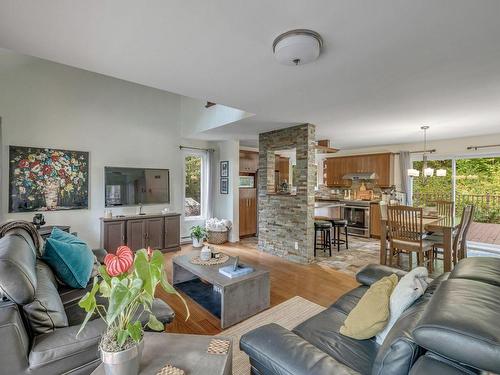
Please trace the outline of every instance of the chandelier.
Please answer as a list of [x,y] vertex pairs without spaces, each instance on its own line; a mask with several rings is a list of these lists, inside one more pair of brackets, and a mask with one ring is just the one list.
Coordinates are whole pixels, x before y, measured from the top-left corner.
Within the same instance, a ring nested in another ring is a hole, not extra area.
[[[428,161],[427,142],[427,131],[429,128],[429,126],[422,126],[421,128],[424,133],[424,146],[422,158],[423,162],[422,170],[422,174],[425,178],[434,176],[434,169],[428,166],[427,161]],[[407,169],[407,175],[410,177],[420,177],[420,171],[413,168]],[[446,169],[436,169],[436,176],[441,177],[446,176]]]

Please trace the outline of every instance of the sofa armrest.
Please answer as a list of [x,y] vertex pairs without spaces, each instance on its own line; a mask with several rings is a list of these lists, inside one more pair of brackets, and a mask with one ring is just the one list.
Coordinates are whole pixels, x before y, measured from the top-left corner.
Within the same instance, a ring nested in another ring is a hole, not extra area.
[[347,375],[358,374],[357,372],[343,365],[294,333],[278,325],[273,323],[258,328],[242,336],[240,340],[240,349],[249,355],[252,366],[262,373],[269,375],[329,375],[333,374],[338,375]]
[[101,248],[97,248],[99,249],[92,249],[93,254],[95,255],[99,263],[102,264],[104,263],[104,259],[105,257],[108,253],[105,249]]
[[28,366],[28,362],[27,358],[29,349],[29,339],[20,314],[18,305],[9,301],[2,301],[0,304],[0,350],[1,366],[0,373],[5,374],[21,374]]
[[384,277],[395,273],[399,278],[403,277],[407,272],[399,269],[378,264],[368,264],[356,273],[356,278],[357,282],[363,285],[370,286],[377,281]]
[[30,368],[50,367],[56,365],[58,372],[53,373],[62,373],[94,361],[98,358],[98,345],[102,335],[106,328],[105,323],[100,319],[96,319],[88,322],[83,331],[77,336],[80,325],[73,326],[57,329],[50,333],[39,335],[34,338],[31,351],[29,357]]

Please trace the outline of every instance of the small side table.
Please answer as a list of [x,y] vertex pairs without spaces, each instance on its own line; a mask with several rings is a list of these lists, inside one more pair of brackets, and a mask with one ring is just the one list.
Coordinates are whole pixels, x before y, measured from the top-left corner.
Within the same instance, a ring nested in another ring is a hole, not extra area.
[[56,227],[63,231],[70,233],[70,226],[54,225],[56,226],[50,225],[48,226],[41,226],[38,230],[39,233],[44,240],[49,237],[54,227],[55,228]]
[[[214,337],[209,336],[167,333],[156,333],[146,332],[144,338],[144,346],[139,375],[155,375],[164,366],[168,364],[184,370],[187,375],[232,375],[232,343],[231,343],[227,354],[208,354],[207,350],[211,341]],[[104,368],[102,364],[90,374],[93,375],[104,375]],[[232,340],[225,338],[217,337],[217,339]]]

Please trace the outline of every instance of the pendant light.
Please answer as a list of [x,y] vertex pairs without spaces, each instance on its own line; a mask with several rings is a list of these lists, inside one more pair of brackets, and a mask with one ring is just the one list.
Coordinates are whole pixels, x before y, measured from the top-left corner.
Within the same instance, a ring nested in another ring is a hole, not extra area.
[[[422,126],[421,128],[424,133],[424,146],[422,158],[423,162],[422,170],[422,174],[424,178],[424,182],[428,178],[433,176],[435,171],[434,168],[429,167],[427,163],[428,162],[427,143],[427,131],[429,128],[429,126]],[[410,177],[417,177],[421,174],[417,169],[411,168],[407,170],[407,175]],[[446,169],[437,169],[436,172],[436,176],[441,177],[446,176]]]

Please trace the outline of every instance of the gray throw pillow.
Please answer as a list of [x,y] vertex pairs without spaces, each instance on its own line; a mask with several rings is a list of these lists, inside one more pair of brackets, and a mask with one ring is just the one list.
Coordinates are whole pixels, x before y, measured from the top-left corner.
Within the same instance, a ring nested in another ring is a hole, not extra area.
[[57,328],[68,327],[68,320],[61,299],[57,290],[57,283],[53,274],[48,265],[41,261],[37,261],[36,267],[37,283],[34,300],[30,303],[23,306],[25,314],[34,334],[41,334],[51,332]]

